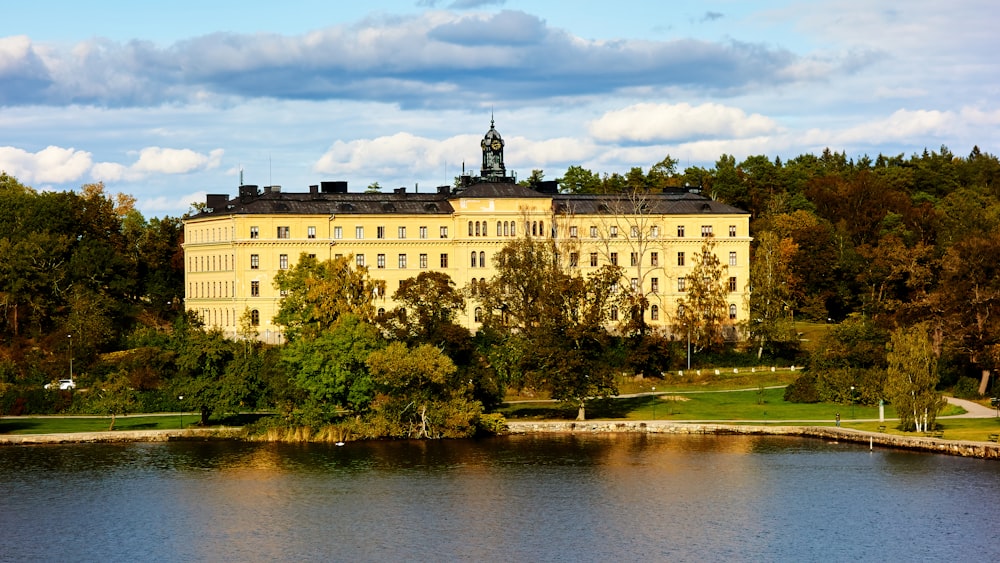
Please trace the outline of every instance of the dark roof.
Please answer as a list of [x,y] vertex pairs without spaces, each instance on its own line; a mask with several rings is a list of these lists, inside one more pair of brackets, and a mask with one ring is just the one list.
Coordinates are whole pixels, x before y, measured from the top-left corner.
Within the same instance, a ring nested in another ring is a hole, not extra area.
[[633,197],[627,194],[547,194],[510,182],[480,182],[456,193],[441,192],[419,193],[309,193],[268,191],[257,195],[227,199],[223,196],[209,196],[209,201],[218,207],[201,213],[195,217],[236,214],[279,214],[302,215],[346,214],[448,215],[454,212],[455,207],[452,202],[459,199],[512,198],[552,198],[554,211],[561,213],[591,214],[636,212],[637,207],[642,213],[687,215],[704,214],[746,214],[747,212],[701,195],[681,190],[663,193],[651,193]]

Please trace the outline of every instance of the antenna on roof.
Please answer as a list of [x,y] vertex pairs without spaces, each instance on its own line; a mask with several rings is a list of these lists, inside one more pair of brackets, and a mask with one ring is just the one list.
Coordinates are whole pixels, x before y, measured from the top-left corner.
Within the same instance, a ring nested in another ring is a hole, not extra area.
[[243,169],[241,165],[239,165],[239,184],[241,187],[244,183],[244,180]]

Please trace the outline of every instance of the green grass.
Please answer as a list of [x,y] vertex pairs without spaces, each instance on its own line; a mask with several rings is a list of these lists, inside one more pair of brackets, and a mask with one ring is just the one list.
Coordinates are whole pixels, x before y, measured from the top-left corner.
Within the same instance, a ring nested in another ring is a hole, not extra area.
[[[42,416],[40,417],[26,417],[0,418],[0,434],[46,434],[108,431],[111,421],[110,417],[66,417]],[[176,414],[150,416],[144,415],[136,415],[125,417],[117,417],[114,430],[168,430],[181,428],[182,419],[181,414]],[[240,426],[260,417],[254,415],[241,415],[240,417],[223,421],[212,421],[220,424]],[[194,427],[200,418],[194,413],[183,414],[183,427]]]

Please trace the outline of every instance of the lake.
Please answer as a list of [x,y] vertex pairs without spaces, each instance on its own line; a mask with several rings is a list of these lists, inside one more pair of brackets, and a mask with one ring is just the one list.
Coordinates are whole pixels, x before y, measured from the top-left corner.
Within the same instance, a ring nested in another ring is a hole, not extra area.
[[867,446],[788,437],[618,434],[614,435],[516,436],[476,441],[348,443],[344,446],[191,442],[0,447],[0,561],[866,561],[931,560],[988,561],[998,558],[997,517],[1000,512],[1000,465],[993,461],[880,449],[870,452]]

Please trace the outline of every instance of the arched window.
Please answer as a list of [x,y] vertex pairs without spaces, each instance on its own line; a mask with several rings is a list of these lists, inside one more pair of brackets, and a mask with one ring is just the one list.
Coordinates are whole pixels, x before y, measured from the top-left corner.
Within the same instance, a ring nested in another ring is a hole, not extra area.
[[469,236],[473,236],[473,223],[474,222],[470,221],[468,223],[468,234]]
[[542,221],[540,222],[539,223],[539,236],[545,237],[544,222]]
[[479,265],[480,267],[484,267],[486,266],[485,261],[485,252],[480,251],[479,256]]
[[477,253],[474,251],[472,251],[471,256],[471,267],[476,267],[477,263]]
[[474,314],[474,318],[475,322],[482,322],[482,320],[483,312],[481,307],[476,307]]
[[659,320],[659,310],[658,305],[652,305],[650,309],[651,320],[655,321]]
[[250,320],[252,326],[259,326],[260,319],[259,310],[253,309],[250,313]]
[[509,233],[509,228],[510,228],[509,224],[506,220],[503,224],[503,235],[508,237]]
[[497,230],[496,235],[498,236],[502,236],[503,234],[503,224],[499,221],[497,221]]
[[515,229],[516,231],[516,226],[515,228],[516,223],[512,221],[510,224],[510,236],[516,236]]
[[531,228],[531,232],[532,236],[537,236],[537,222],[532,222]]
[[378,308],[377,313],[378,317],[379,315],[380,317],[385,315],[385,309],[383,308]]
[[730,304],[729,309],[729,318],[732,320],[736,319],[737,315],[737,306],[734,304]]
[[480,223],[481,222],[477,221],[475,223],[475,234],[476,236],[480,236]]
[[478,293],[478,283],[476,279],[477,278],[472,278],[470,282],[470,292],[472,296],[476,296]]

